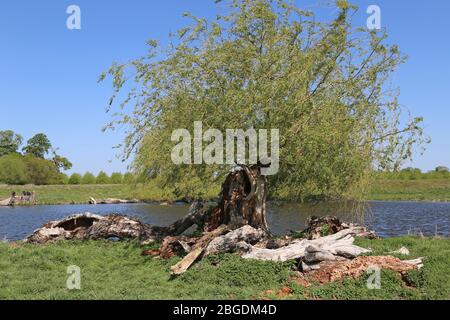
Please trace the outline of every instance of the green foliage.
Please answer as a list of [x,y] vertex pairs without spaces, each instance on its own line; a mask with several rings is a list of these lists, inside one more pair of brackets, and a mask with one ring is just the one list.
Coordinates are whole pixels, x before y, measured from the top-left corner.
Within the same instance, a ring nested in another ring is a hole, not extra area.
[[98,175],[97,176],[96,180],[96,184],[108,184],[110,183],[110,179],[108,175],[103,171],[100,171]]
[[123,179],[123,183],[127,184],[131,184],[131,183],[135,182],[135,178],[133,174],[129,172],[128,172],[124,174]]
[[73,173],[70,177],[68,183],[71,185],[77,185],[81,184],[82,179],[81,175],[77,173]]
[[0,157],[0,183],[11,184],[23,185],[29,182],[29,178],[27,172],[27,166],[23,160],[22,156],[15,154],[12,154]]
[[0,157],[13,153],[17,153],[17,152],[19,148],[22,143],[23,139],[21,135],[17,134],[10,130],[5,130],[7,131],[0,131]]
[[[450,172],[443,170],[443,169],[426,172],[421,172],[421,170],[416,168],[407,168],[399,171],[389,172],[376,172],[374,176],[378,179],[389,180],[422,180],[429,179],[427,180],[446,179],[450,179]],[[440,168],[445,168],[444,166]]]
[[[390,76],[405,59],[396,45],[388,45],[384,31],[374,32],[352,26],[351,18],[355,9],[345,1],[338,1],[335,20],[322,22],[311,12],[304,11],[284,1],[258,0],[231,0],[230,11],[212,21],[193,17],[193,24],[181,30],[169,49],[158,48],[155,41],[149,41],[149,54],[125,64],[114,64],[100,79],[110,76],[113,84],[112,105],[116,97],[121,96],[119,116],[104,128],[114,128],[116,124],[129,124],[129,134],[125,139],[124,158],[136,152],[134,168],[138,175],[149,180],[158,178],[160,183],[187,197],[199,197],[206,193],[210,185],[218,186],[221,180],[211,178],[217,173],[223,176],[231,166],[175,166],[171,160],[171,135],[174,129],[184,128],[192,131],[194,121],[202,121],[204,130],[214,128],[223,131],[236,128],[280,129],[280,173],[270,179],[272,194],[283,193],[285,197],[303,200],[313,197],[322,198],[360,197],[374,167],[396,169],[411,156],[413,147],[426,141],[422,138],[421,118],[410,119],[406,122],[400,120],[403,114],[397,100],[397,90],[389,90]],[[130,104],[134,110],[125,109]]]
[[448,167],[443,166],[439,166],[434,170],[437,172],[442,172],[449,173],[450,171]]
[[90,172],[86,172],[83,176],[81,180],[81,184],[95,184],[96,182],[96,177]]
[[121,173],[117,172],[113,172],[111,175],[110,179],[110,183],[113,184],[122,184],[123,182],[123,175]]
[[27,145],[23,148],[23,151],[28,155],[33,155],[34,157],[41,158],[45,158],[45,156],[49,151],[52,146],[48,138],[45,134],[41,133],[39,133],[34,136],[27,141]]
[[52,160],[57,168],[65,170],[70,170],[72,167],[72,163],[66,158],[55,154]]
[[30,154],[23,157],[24,162],[26,163],[27,169],[27,174],[32,184],[40,185],[57,184],[61,183],[61,177],[60,173],[58,169],[53,162],[45,159],[36,157]]
[[65,185],[67,185],[69,182],[69,178],[67,174],[61,173],[60,176],[60,184]]

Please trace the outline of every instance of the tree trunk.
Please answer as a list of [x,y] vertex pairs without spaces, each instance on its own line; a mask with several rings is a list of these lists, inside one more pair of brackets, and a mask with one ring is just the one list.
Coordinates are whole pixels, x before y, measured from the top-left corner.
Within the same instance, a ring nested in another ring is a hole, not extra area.
[[256,229],[260,229],[269,234],[269,230],[266,219],[267,178],[261,174],[260,167],[256,166],[249,167],[242,165],[230,173],[223,184],[219,202],[217,207],[213,209],[211,215],[207,218],[205,227],[207,232],[215,229],[222,225],[226,225],[233,230],[237,229],[245,225],[249,225]]

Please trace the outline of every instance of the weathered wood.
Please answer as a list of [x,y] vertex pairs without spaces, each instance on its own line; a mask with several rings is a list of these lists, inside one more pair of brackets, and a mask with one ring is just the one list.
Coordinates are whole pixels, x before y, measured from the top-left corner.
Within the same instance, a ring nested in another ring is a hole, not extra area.
[[92,197],[90,197],[89,202],[89,204],[95,204],[93,205],[102,204],[128,204],[139,203],[140,201],[136,199],[130,199],[132,200],[124,199],[109,198],[105,199],[96,199]]
[[217,253],[230,252],[234,251],[238,248],[238,244],[242,242],[251,244],[255,244],[259,242],[264,239],[268,235],[265,231],[260,229],[256,229],[247,225],[232,231],[222,236],[216,238],[211,241],[206,249],[205,248],[204,256]]
[[419,269],[423,266],[422,262],[422,258],[407,261],[403,261],[397,258],[390,256],[362,256],[351,260],[339,261],[323,261],[309,269],[303,269],[303,273],[298,275],[301,280],[309,282],[318,282],[322,284],[340,280],[344,278],[357,278],[363,275],[370,268],[376,268],[390,270],[398,273],[403,276],[409,271]]
[[192,203],[190,207],[187,215],[183,218],[177,221],[165,229],[167,234],[173,236],[179,235],[194,225],[198,225],[203,224],[206,217],[207,213],[202,202],[197,201]]
[[102,216],[89,213],[85,213],[71,216],[59,221],[53,221],[46,224],[41,228],[37,229],[34,233],[25,239],[25,242],[41,244],[63,240],[107,239],[115,237],[120,239],[125,238],[129,238],[146,239],[150,237],[150,229],[148,225],[144,224],[137,220],[131,219],[125,216],[115,215]]
[[26,205],[34,205],[36,201],[36,196],[34,192],[27,191],[23,191],[20,195],[17,195],[14,191],[12,194],[9,198],[0,201],[0,206],[5,206]]
[[239,247],[243,252],[242,257],[246,259],[266,260],[277,261],[284,261],[293,260],[305,257],[306,249],[311,246],[324,253],[325,254],[331,253],[332,255],[346,257],[354,257],[363,253],[371,252],[370,250],[359,247],[353,244],[354,239],[353,236],[357,235],[362,229],[357,227],[343,230],[335,234],[313,240],[302,239],[293,241],[290,245],[276,249],[271,249],[259,248],[243,242],[239,243]]
[[377,238],[375,232],[367,230],[366,228],[357,224],[352,223],[348,223],[342,222],[337,216],[328,216],[319,217],[313,216],[307,219],[307,228],[300,232],[303,238],[308,238],[306,239],[312,240],[320,238],[326,235],[333,234],[345,229],[358,227],[362,229],[356,236],[366,238],[373,239]]
[[267,178],[261,174],[260,167],[256,165],[251,167],[240,165],[229,174],[222,186],[219,202],[217,207],[213,209],[211,214],[206,221],[206,230],[211,231],[223,224],[227,225],[232,229],[237,229],[245,225],[249,225],[257,229],[261,229],[268,233],[269,231],[266,218]]
[[189,254],[182,260],[178,263],[170,268],[171,272],[171,275],[179,275],[185,272],[202,254],[210,242],[215,238],[229,231],[229,228],[225,225],[223,225],[210,232],[205,233],[196,243],[192,248]]
[[183,236],[168,236],[164,238],[162,243],[160,247],[160,257],[165,258],[169,258],[173,256],[178,253],[184,252],[188,253],[191,251],[191,247],[195,244],[198,238],[191,238]]

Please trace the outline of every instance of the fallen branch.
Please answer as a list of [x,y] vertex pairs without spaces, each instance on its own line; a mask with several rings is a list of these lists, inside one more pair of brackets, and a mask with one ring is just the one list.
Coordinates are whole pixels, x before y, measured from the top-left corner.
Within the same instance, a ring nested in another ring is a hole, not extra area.
[[189,254],[181,261],[175,265],[170,268],[171,272],[171,275],[179,275],[185,272],[202,254],[211,241],[215,238],[229,231],[229,227],[223,225],[210,232],[205,233],[197,242],[193,247]]
[[139,203],[140,201],[135,199],[129,200],[120,199],[112,198],[102,199],[96,200],[95,198],[91,197],[90,196],[89,203],[90,204],[95,204],[93,205],[100,204],[126,204]]
[[278,261],[285,262],[283,261],[293,260],[305,257],[306,249],[311,246],[324,254],[330,253],[335,256],[341,256],[347,258],[370,252],[370,250],[359,247],[353,244],[354,240],[353,236],[355,236],[362,231],[364,231],[364,228],[356,227],[353,228],[345,229],[335,234],[313,240],[302,239],[293,241],[290,245],[276,249],[268,249],[256,247],[242,241],[239,245],[240,250],[245,252],[241,255],[245,259],[250,259],[263,260]]
[[239,247],[239,243],[244,242],[250,244],[255,244],[267,237],[267,233],[260,229],[256,229],[252,227],[247,225],[216,238],[211,241],[205,251],[204,256],[212,254],[220,253],[229,252],[235,251]]

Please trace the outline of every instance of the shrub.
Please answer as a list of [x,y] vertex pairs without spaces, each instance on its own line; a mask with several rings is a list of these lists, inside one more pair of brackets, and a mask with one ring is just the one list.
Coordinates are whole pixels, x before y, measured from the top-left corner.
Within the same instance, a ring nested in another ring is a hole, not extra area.
[[118,172],[114,172],[113,174],[112,172],[110,179],[110,183],[115,184],[122,184],[123,182],[123,176],[122,174]]
[[60,173],[58,169],[53,162],[48,160],[36,157],[32,155],[27,155],[23,157],[23,158],[27,168],[27,173],[31,183],[38,185],[42,185],[57,184],[61,181]]
[[96,183],[99,184],[106,184],[110,183],[110,179],[108,175],[103,171],[100,171],[96,179]]
[[129,184],[134,182],[135,180],[135,178],[133,174],[129,172],[128,172],[124,174],[123,179],[123,183],[125,183]]
[[86,172],[82,178],[81,180],[81,184],[95,184],[96,182],[96,177],[90,172]]
[[29,182],[29,178],[27,172],[27,168],[22,156],[15,154],[4,156],[0,158],[0,183],[21,185],[25,184]]
[[80,174],[75,173],[71,175],[69,179],[68,183],[72,185],[77,185],[81,183],[82,178]]

